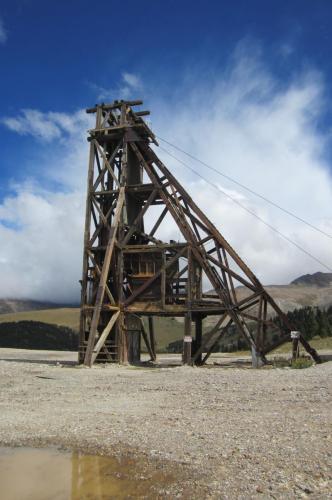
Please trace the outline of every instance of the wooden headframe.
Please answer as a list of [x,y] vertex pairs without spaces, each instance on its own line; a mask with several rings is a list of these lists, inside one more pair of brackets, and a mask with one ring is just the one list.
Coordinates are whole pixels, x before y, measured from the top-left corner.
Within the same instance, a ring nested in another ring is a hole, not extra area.
[[[143,338],[151,358],[155,359],[153,316],[184,316],[184,340],[183,363],[201,363],[205,361],[217,343],[231,325],[244,337],[259,362],[264,363],[267,352],[289,339],[292,328],[287,318],[253,273],[192,199],[176,178],[158,157],[153,148],[158,146],[155,136],[142,117],[148,115],[148,111],[134,111],[134,106],[141,105],[142,101],[116,101],[111,104],[102,104],[86,111],[96,115],[96,127],[89,131],[90,148],[84,241],[79,348],[79,361],[90,367],[96,361],[136,362],[139,358],[140,339]],[[163,241],[161,234],[170,223],[175,223],[182,236],[182,241]],[[210,332],[202,336],[202,320],[208,316],[217,316],[218,320]],[[300,341],[318,362],[318,355],[301,336]],[[280,328],[269,318],[272,314],[281,317]],[[142,317],[149,318],[149,336],[146,331]],[[274,331],[273,342],[267,340],[267,329]],[[210,293],[204,293],[203,288],[210,288]]]

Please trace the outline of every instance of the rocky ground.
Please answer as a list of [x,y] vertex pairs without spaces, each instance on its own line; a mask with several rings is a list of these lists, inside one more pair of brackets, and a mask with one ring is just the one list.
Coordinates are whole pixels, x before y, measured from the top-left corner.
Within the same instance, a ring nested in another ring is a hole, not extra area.
[[332,498],[332,440],[331,435],[332,413],[331,396],[332,362],[301,370],[268,367],[258,370],[251,369],[246,364],[224,368],[215,366],[197,368],[185,367],[142,367],[96,366],[91,369],[75,366],[73,353],[36,352],[0,349],[0,446],[57,446],[85,449],[98,453],[131,454],[151,467],[159,467],[171,472],[176,479],[160,492],[160,496],[188,498]]

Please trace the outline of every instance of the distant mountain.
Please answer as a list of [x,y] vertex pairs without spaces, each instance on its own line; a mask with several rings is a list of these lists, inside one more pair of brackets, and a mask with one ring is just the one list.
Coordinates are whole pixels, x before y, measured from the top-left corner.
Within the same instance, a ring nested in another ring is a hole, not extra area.
[[313,274],[307,274],[299,277],[291,282],[291,285],[303,285],[323,287],[329,286],[332,282],[332,273],[329,273],[317,272]]
[[69,307],[78,307],[78,304],[64,304],[48,302],[36,301],[32,300],[10,299],[0,299],[0,314],[4,314],[35,310],[52,309],[62,308]]
[[[332,273],[323,273],[319,272],[314,274],[302,276],[294,280],[288,285],[269,285],[264,287],[284,312],[291,311],[307,306],[324,308],[325,309],[332,304]],[[237,287],[237,293],[240,299],[250,294],[248,290],[243,287]],[[273,310],[269,310],[271,315]]]
[[[324,273],[318,272],[311,275],[310,274],[302,276],[294,280],[289,285],[268,285],[264,287],[273,298],[283,312],[293,311],[306,306],[317,307],[325,309],[332,305],[332,273]],[[253,292],[242,286],[236,287],[236,294],[239,300],[248,296]],[[213,324],[216,320],[212,317],[205,319],[205,324]],[[268,305],[268,315],[275,315],[274,310]]]

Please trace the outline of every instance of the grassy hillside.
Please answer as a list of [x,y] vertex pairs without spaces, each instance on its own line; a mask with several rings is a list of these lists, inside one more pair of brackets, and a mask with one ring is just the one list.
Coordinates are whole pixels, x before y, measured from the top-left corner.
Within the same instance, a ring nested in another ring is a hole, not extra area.
[[[24,321],[36,321],[56,325],[65,326],[77,331],[79,327],[79,308],[58,308],[60,309],[36,310],[12,313],[0,315],[0,323],[4,323]],[[156,336],[157,349],[163,351],[169,343],[182,338],[183,334],[183,324],[171,318],[155,318],[154,320]],[[148,323],[145,319],[145,326],[148,331]]]
[[[331,273],[317,273],[313,275],[305,275],[295,280],[289,285],[273,285],[265,287],[284,312],[290,311],[307,306],[316,306],[325,309],[332,304],[332,292]],[[65,326],[77,331],[79,326],[79,309],[75,307],[60,307],[53,304],[30,301],[0,299],[0,322],[36,321],[56,325]],[[157,346],[158,351],[164,351],[169,343],[179,340],[183,337],[183,323],[176,319],[170,318],[154,318]],[[204,320],[203,328],[205,332],[219,319],[215,317],[209,317]],[[237,287],[237,294],[240,300],[250,292],[243,287]],[[330,344],[330,339],[320,339],[326,343]],[[273,312],[269,309],[268,314]],[[145,321],[146,326],[147,330],[147,321]]]
[[32,300],[12,299],[0,299],[0,315],[3,314],[15,313],[25,311],[52,309],[57,308],[55,309],[70,307],[75,307],[75,305],[65,304],[59,303],[45,302]]
[[[331,350],[332,348],[332,337],[321,338],[319,337],[314,337],[314,338],[310,340],[310,345],[315,349],[319,351],[322,350]],[[291,342],[284,344],[279,347],[275,350],[271,352],[271,354],[276,353],[282,353],[291,352]],[[303,350],[304,352],[304,350],[301,346],[301,350]]]
[[16,323],[11,322],[7,323],[4,322],[0,324],[0,346],[3,347],[25,349],[50,350],[57,350],[76,351],[78,342],[77,333],[67,327],[54,325],[41,322],[31,321],[21,321]]
[[[161,352],[165,351],[169,343],[178,340],[180,340],[183,336],[184,325],[175,319],[166,317],[162,318],[154,318],[154,323],[156,342],[158,351]],[[145,327],[148,332],[147,320],[144,320]]]
[[79,324],[79,308],[61,308],[57,309],[36,310],[4,314],[0,314],[0,323],[16,322],[23,321],[37,321],[57,325],[66,326],[74,330],[78,330]]
[[[62,308],[60,309],[41,310],[0,315],[0,323],[12,323],[22,321],[38,321],[47,324],[65,326],[77,331],[79,322],[79,308]],[[157,346],[157,350],[161,352],[165,351],[168,344],[181,339],[183,335],[183,323],[171,318],[154,318]],[[332,337],[322,338],[316,337],[309,342],[316,350],[327,349],[332,349]],[[288,343],[283,345],[273,352],[280,353],[290,352],[292,344]],[[147,320],[144,320],[146,330],[148,330]]]

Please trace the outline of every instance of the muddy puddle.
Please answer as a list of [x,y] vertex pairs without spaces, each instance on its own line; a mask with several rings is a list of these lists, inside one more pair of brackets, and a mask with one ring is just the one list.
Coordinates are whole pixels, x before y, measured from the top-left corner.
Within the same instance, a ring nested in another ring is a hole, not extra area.
[[62,500],[67,499],[76,500],[142,498],[164,498],[170,493],[169,488],[175,485],[175,478],[170,474],[156,467],[148,470],[141,462],[126,458],[122,459],[111,457],[83,454],[79,452],[65,452],[54,449],[8,448],[0,448],[0,500]]

